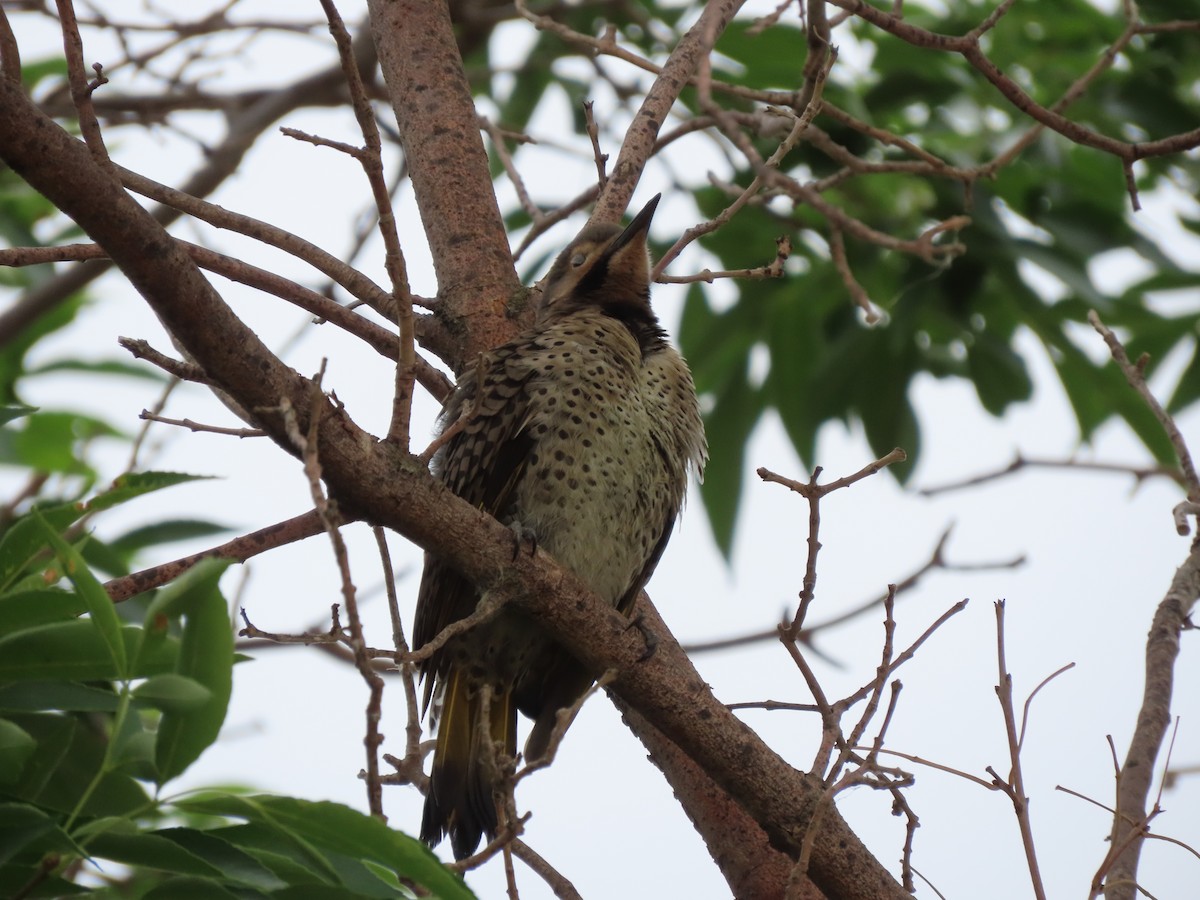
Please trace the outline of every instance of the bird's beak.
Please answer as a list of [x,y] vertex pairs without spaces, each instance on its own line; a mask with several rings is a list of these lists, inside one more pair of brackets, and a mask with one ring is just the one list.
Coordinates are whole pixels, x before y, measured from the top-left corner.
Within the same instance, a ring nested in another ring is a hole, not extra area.
[[617,253],[621,248],[639,240],[645,248],[648,230],[662,194],[656,194],[641,210],[611,244],[608,252],[610,256]]

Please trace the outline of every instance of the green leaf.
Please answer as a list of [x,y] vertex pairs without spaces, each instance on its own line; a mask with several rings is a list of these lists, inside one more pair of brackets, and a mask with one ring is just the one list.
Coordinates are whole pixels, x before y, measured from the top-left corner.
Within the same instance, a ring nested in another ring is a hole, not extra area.
[[758,34],[749,33],[752,19],[732,21],[722,34],[717,45],[718,53],[736,61],[738,66],[722,65],[718,55],[716,64],[731,81],[756,88],[792,90],[798,86],[797,80],[808,52],[804,32],[797,28],[781,23]]
[[230,526],[204,520],[188,519],[177,519],[160,521],[132,529],[109,542],[110,548],[128,558],[148,547],[197,538],[208,537],[232,531]]
[[221,871],[167,838],[154,833],[124,833],[109,831],[88,839],[88,849],[91,856],[125,864],[130,866],[161,870],[174,873],[210,877],[221,876]]
[[147,625],[156,615],[184,615],[185,619],[176,673],[192,680],[210,692],[207,702],[190,711],[169,710],[165,712],[159,725],[156,756],[160,785],[182,773],[216,739],[224,720],[232,687],[233,633],[225,601],[218,588],[218,580],[230,563],[226,560],[204,560],[162,592],[151,605],[147,615]]
[[117,478],[110,488],[87,503],[85,510],[89,513],[111,508],[134,498],[168,487],[199,480],[210,480],[212,476],[197,475],[184,473],[162,472],[143,472],[127,473]]
[[[84,515],[111,508],[132,499],[163,488],[209,477],[178,473],[158,472],[129,473],[117,479],[110,488],[87,503],[61,503],[37,507],[36,511],[59,534]],[[35,522],[32,513],[11,524],[0,541],[0,591],[8,589],[29,570],[30,564],[49,548],[49,542],[43,529]]]
[[[108,646],[91,618],[66,622],[53,623],[28,629],[0,638],[0,681],[35,681],[58,680],[74,681],[113,680],[119,678]],[[134,626],[125,626],[120,630],[126,657],[137,662],[126,675],[131,678],[144,677],[172,670],[178,654],[178,642],[168,637],[149,652],[136,653],[143,641],[142,629]]]
[[37,740],[38,749],[29,759],[20,780],[7,788],[9,794],[45,809],[69,813],[75,809],[89,790],[82,812],[86,816],[125,816],[147,807],[149,801],[144,790],[136,780],[123,773],[110,771],[99,777],[108,747],[108,736],[73,716],[47,713],[16,713],[7,717]]
[[53,528],[35,512],[34,517],[42,524],[46,540],[55,551],[66,573],[87,605],[90,616],[110,654],[117,677],[123,679],[127,677],[128,659],[121,633],[121,623],[113,604],[103,587],[91,572],[81,555],[63,540]]
[[[358,891],[346,888],[327,885],[306,885],[281,889],[272,893],[273,900],[361,900],[365,896]],[[396,896],[405,897],[409,894],[396,891],[385,896]]]
[[33,471],[91,475],[93,470],[82,461],[78,450],[79,444],[102,436],[121,437],[121,433],[102,420],[82,414],[54,411],[40,411],[27,416],[20,430],[5,429],[0,432],[0,461],[29,468]]
[[1191,359],[1181,375],[1166,406],[1167,411],[1173,414],[1177,414],[1187,408],[1200,398],[1200,342],[1196,343]]
[[82,598],[74,592],[56,589],[44,589],[9,593],[0,597],[0,637],[34,626],[79,618],[86,610],[86,605]]
[[[37,557],[47,551],[49,544],[43,526],[30,514],[21,518],[10,526],[0,541],[0,591],[6,591],[25,572]],[[82,504],[64,503],[38,507],[36,511],[43,520],[56,530],[61,531],[77,520],[84,512]]]
[[346,877],[345,868],[333,861],[330,854],[323,854],[287,831],[252,823],[241,823],[212,830],[213,834],[221,837],[249,853],[290,885],[335,885],[355,880]]
[[[214,880],[195,877],[180,876],[168,879],[150,890],[142,896],[142,900],[247,900],[247,896],[243,891],[234,892],[227,889]],[[253,893],[249,897],[261,897],[261,894]]]
[[177,805],[190,811],[242,818],[277,830],[311,847],[377,863],[398,874],[419,883],[441,898],[471,898],[471,894],[458,875],[443,867],[423,843],[389,828],[378,820],[340,804],[265,795],[246,797],[223,795],[208,795],[181,800]]
[[974,341],[967,349],[967,370],[981,403],[988,412],[996,416],[1003,415],[1010,403],[1026,400],[1032,395],[1033,384],[1024,362],[1009,344],[996,338],[986,331],[976,335]]
[[143,704],[167,712],[185,714],[194,712],[204,707],[212,698],[212,692],[194,679],[173,673],[165,673],[149,679],[133,691],[133,698]]
[[93,572],[100,573],[107,577],[122,577],[131,573],[131,569],[123,556],[115,551],[110,544],[97,538],[94,533],[89,533],[80,540],[77,545],[79,553],[85,562]]
[[71,682],[17,682],[0,687],[0,710],[40,711],[47,710],[90,712],[115,712],[119,700],[112,690]]
[[187,614],[206,605],[219,577],[231,564],[230,560],[210,559],[203,560],[158,592],[145,614],[145,625],[149,625],[160,616],[173,618]]
[[[829,315],[831,305],[844,305],[837,286],[818,277],[806,280],[806,293],[802,295],[781,283],[769,302],[765,339],[770,352],[770,371],[764,387],[805,467],[809,469],[815,464],[815,448],[819,427],[835,410],[814,401],[818,393],[815,382],[831,361],[831,352],[836,351],[837,341],[831,342],[825,333],[822,320]],[[856,331],[858,326],[846,324]]]
[[236,844],[227,840],[213,831],[203,831],[192,828],[172,828],[159,831],[158,834],[219,870],[224,878],[233,883],[263,890],[274,890],[285,885],[273,872]]
[[45,812],[31,805],[22,803],[0,803],[0,866],[5,865],[17,855],[30,856],[40,856],[48,852],[70,853],[79,856],[85,855],[83,850],[58,826],[55,820]]
[[1063,385],[1077,417],[1083,439],[1090,439],[1095,430],[1115,412],[1122,416],[1159,462],[1170,465],[1176,462],[1174,450],[1161,426],[1144,402],[1128,384],[1115,363],[1097,366],[1065,338],[1054,344],[1058,353],[1054,361]]
[[0,424],[5,424],[18,418],[26,416],[38,411],[39,407],[23,406],[7,406],[5,407],[0,407]]
[[717,396],[712,411],[704,418],[709,444],[709,460],[701,487],[701,493],[717,545],[728,561],[732,553],[736,520],[743,484],[743,461],[748,440],[763,410],[763,393],[750,387],[743,363],[743,370],[725,384]]
[[18,778],[26,762],[36,747],[36,741],[21,727],[5,719],[0,718],[0,784],[9,783]]
[[1065,257],[1059,250],[1028,240],[1015,240],[1014,244],[1020,257],[1032,263],[1058,278],[1074,293],[1091,306],[1104,312],[1109,305],[1109,299],[1100,293],[1092,281],[1086,267],[1086,261],[1078,261]]
[[106,770],[119,772],[141,780],[151,780],[153,776],[153,736],[147,732],[145,718],[136,714],[126,714],[115,719],[108,739],[109,749]]
[[212,832],[188,828],[171,828],[149,833],[131,833],[118,830],[108,830],[90,839],[87,846],[91,855],[132,866],[207,879],[214,886],[220,885],[235,890],[242,888],[272,892],[286,886],[272,871],[238,846]]
[[64,359],[29,369],[27,375],[37,375],[58,372],[114,375],[161,383],[166,382],[166,374],[139,364],[112,359],[91,361],[76,359]]
[[746,359],[757,340],[760,329],[754,309],[756,297],[747,297],[748,303],[739,305],[724,313],[718,314],[713,312],[700,285],[690,287],[679,329],[679,341],[685,355],[692,364],[698,394],[703,395],[721,391],[726,383],[739,377],[746,363]]
[[[76,295],[56,305],[24,328],[0,349],[0,402],[10,405],[20,402],[16,392],[16,383],[24,374],[24,357],[32,346],[48,335],[68,325],[74,320],[84,303],[83,294]],[[32,198],[47,217],[52,211],[40,196],[34,194]],[[8,218],[0,215],[0,224]]]

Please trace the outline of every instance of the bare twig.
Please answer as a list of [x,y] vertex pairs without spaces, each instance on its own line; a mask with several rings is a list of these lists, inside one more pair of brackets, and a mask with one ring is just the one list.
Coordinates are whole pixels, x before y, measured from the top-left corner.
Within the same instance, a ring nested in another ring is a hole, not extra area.
[[166,186],[144,176],[118,166],[117,171],[123,183],[128,189],[186,213],[215,227],[233,231],[275,247],[297,257],[332,279],[351,294],[389,318],[395,315],[392,296],[365,275],[316,245],[281,228],[208,202],[186,192]]
[[331,611],[331,623],[328,631],[322,632],[310,631],[298,634],[291,634],[271,632],[259,628],[250,621],[246,610],[243,606],[239,611],[244,627],[238,632],[238,636],[254,641],[266,641],[272,644],[288,644],[311,645],[334,644],[349,645],[351,639],[340,622],[338,604],[333,604]]
[[200,366],[168,357],[155,349],[145,340],[120,337],[117,342],[136,358],[144,359],[180,380],[210,385],[210,379]]
[[[948,527],[940,537],[929,559],[906,577],[896,582],[896,594],[900,595],[916,586],[926,574],[934,570],[957,571],[984,571],[1015,568],[1026,562],[1023,555],[1006,560],[988,561],[973,563],[950,563],[944,559],[944,549],[952,530]],[[813,637],[823,631],[827,631],[882,606],[887,596],[886,592],[814,624],[805,626],[797,639],[803,644],[813,647]],[[709,641],[697,642],[684,645],[685,651],[691,654],[731,648],[778,638],[778,625],[746,634]]]
[[203,424],[186,418],[182,419],[169,418],[144,409],[138,416],[143,420],[187,428],[193,432],[201,432],[246,438],[266,437],[266,432],[260,429],[248,428],[234,428]]
[[[680,38],[645,97],[626,135],[611,173],[597,204],[592,220],[598,222],[616,222],[629,203],[646,162],[653,152],[659,131],[679,93],[697,71],[744,0],[711,0],[704,8],[696,23]],[[546,18],[529,14],[522,0],[517,0],[517,9],[541,27]]]
[[[801,113],[795,116],[789,131],[768,159],[762,160],[753,153],[746,155],[756,169],[755,177],[739,196],[716,216],[706,222],[688,229],[662,257],[656,264],[651,276],[656,279],[686,246],[701,236],[716,230],[727,222],[757,194],[777,171],[782,160],[797,144],[821,108],[821,93],[829,70],[836,58],[836,53],[830,52],[827,60],[815,72],[811,93]],[[720,123],[728,117],[725,111],[716,106],[708,96],[709,76],[708,64],[705,60],[700,88],[703,107]],[[736,130],[736,125],[730,124],[722,128],[728,134]],[[744,150],[749,148],[739,143]]]
[[583,106],[587,133],[592,144],[593,154],[597,172],[597,187],[602,192],[607,184],[608,178],[606,170],[606,166],[609,156],[602,152],[599,139],[599,130],[595,122],[593,111],[593,101],[584,101]]
[[1096,311],[1090,310],[1088,316],[1089,321],[1108,346],[1111,354],[1129,383],[1152,411],[1172,444],[1178,458],[1189,500],[1200,504],[1200,481],[1188,447],[1173,417],[1164,409],[1150,390],[1141,368],[1130,361],[1124,347],[1116,336],[1100,319]]
[[956,481],[919,489],[918,493],[923,496],[933,496],[983,484],[1005,478],[1026,468],[1043,468],[1067,470],[1110,472],[1131,475],[1139,485],[1144,481],[1156,477],[1166,477],[1185,487],[1185,478],[1178,468],[1161,465],[1145,466],[1084,460],[1031,458],[1018,453],[1008,465],[1002,468]]
[[999,673],[996,691],[1003,714],[1009,750],[1011,767],[1007,780],[996,777],[1011,800],[1017,819],[1035,897],[1039,900],[1045,900],[1046,894],[1038,864],[1029,811],[1029,799],[1025,793],[1024,779],[1020,758],[1020,751],[1023,734],[1018,733],[1012,690],[1012,677],[1007,668],[1005,649],[1004,616],[1005,604],[1002,600],[995,603],[997,626],[997,660]]
[[403,658],[409,651],[409,645],[405,637],[390,554],[384,529],[376,526],[371,529],[375,537],[383,569],[385,590],[391,619],[395,654],[393,658],[400,672],[407,709],[405,754],[403,760],[397,760],[393,757],[385,757],[389,763],[396,767],[399,775],[423,788],[428,784],[422,765],[423,754],[421,748],[422,727],[420,722],[421,714],[415,678],[415,665],[403,662]]
[[364,139],[364,147],[357,157],[367,177],[376,206],[379,231],[385,248],[385,268],[389,277],[399,334],[399,353],[396,370],[392,412],[387,439],[408,450],[410,430],[411,408],[416,361],[412,300],[406,264],[399,238],[389,190],[383,169],[381,136],[355,57],[351,38],[332,0],[320,0],[337,46],[356,119]]
[[656,279],[658,283],[692,283],[702,281],[710,283],[717,279],[728,278],[747,279],[779,278],[784,275],[784,266],[792,251],[791,240],[786,234],[776,238],[776,257],[768,264],[756,267],[733,270],[712,271],[707,268],[696,274],[679,276],[659,274]]
[[73,102],[78,114],[80,130],[89,149],[98,163],[111,171],[112,165],[100,129],[92,101],[92,94],[96,87],[108,80],[102,74],[99,64],[95,65],[97,80],[89,84],[84,67],[83,46],[71,0],[55,0],[64,41],[64,54],[67,62],[68,78]]
[[367,765],[365,776],[370,813],[386,822],[382,804],[382,786],[379,769],[379,750],[383,737],[379,729],[384,681],[371,663],[358,606],[357,592],[351,577],[348,552],[340,530],[343,520],[334,503],[327,498],[321,484],[322,471],[318,453],[317,433],[327,406],[320,386],[325,367],[323,362],[321,371],[312,383],[307,433],[301,431],[294,409],[287,397],[282,398],[281,409],[290,439],[301,455],[315,509],[331,542],[340,575],[342,596],[349,622],[349,646],[354,652],[355,664],[368,688],[369,697],[366,709],[366,734],[364,738]]

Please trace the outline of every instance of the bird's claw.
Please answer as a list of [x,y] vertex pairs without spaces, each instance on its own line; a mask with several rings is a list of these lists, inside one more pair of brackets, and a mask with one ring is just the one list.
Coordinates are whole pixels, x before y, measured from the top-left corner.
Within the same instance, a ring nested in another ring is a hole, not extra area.
[[516,561],[524,544],[529,546],[528,552],[531,557],[535,555],[538,547],[537,535],[533,530],[527,528],[519,522],[513,522],[510,526],[514,536],[514,543],[512,561]]
[[659,641],[657,637],[646,623],[644,615],[639,613],[630,620],[625,629],[636,628],[641,634],[645,644],[645,648],[638,661],[643,662],[647,661],[655,654]]

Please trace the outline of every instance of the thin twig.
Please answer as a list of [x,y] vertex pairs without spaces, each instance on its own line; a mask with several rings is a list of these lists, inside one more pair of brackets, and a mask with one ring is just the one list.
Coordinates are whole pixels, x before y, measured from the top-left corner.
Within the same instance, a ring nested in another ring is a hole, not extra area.
[[592,144],[593,154],[597,172],[597,187],[602,192],[607,184],[608,178],[606,170],[606,166],[609,156],[602,152],[599,139],[599,130],[595,122],[593,111],[593,101],[585,100],[583,106],[587,133]]
[[1141,368],[1130,361],[1123,345],[1116,336],[1100,319],[1094,309],[1088,312],[1089,321],[1108,346],[1113,359],[1117,363],[1129,384],[1136,391],[1153,413],[1165,432],[1178,458],[1189,500],[1200,504],[1200,481],[1188,447],[1174,419],[1162,406],[1149,388]]
[[212,433],[243,438],[266,437],[266,432],[260,429],[250,428],[234,428],[198,423],[186,418],[182,419],[169,418],[154,413],[144,408],[138,417],[143,420],[187,428],[193,432],[201,432]]
[[1160,465],[1147,466],[1072,459],[1029,458],[1019,452],[1010,463],[1002,468],[969,477],[961,480],[918,489],[919,495],[928,497],[972,487],[1005,478],[1027,468],[1046,468],[1060,470],[1096,471],[1131,475],[1139,485],[1152,477],[1166,477],[1185,487],[1185,478],[1179,468]]
[[1020,758],[1021,738],[1018,734],[1012,691],[1012,677],[1007,668],[1005,649],[1004,614],[1005,602],[1001,600],[995,603],[997,626],[997,659],[999,678],[996,690],[1003,714],[1011,764],[1008,780],[996,779],[1001,783],[1012,802],[1017,819],[1034,894],[1037,900],[1046,900],[1045,888],[1040,873],[1029,811],[1029,800],[1025,792],[1024,779]]
[[78,115],[80,131],[88,148],[97,162],[111,173],[112,165],[100,129],[92,101],[92,94],[96,87],[107,82],[99,65],[95,66],[97,77],[94,83],[89,83],[84,67],[83,46],[71,0],[55,0],[64,42],[64,50],[72,99]]
[[136,358],[144,359],[180,380],[209,385],[211,381],[200,366],[194,364],[173,359],[156,350],[146,340],[118,337],[118,343]]
[[364,139],[364,147],[356,156],[366,174],[378,214],[378,227],[385,249],[385,268],[388,273],[399,336],[399,351],[396,370],[391,421],[388,430],[388,440],[406,450],[409,445],[412,395],[416,365],[415,340],[411,291],[382,160],[382,142],[377,123],[355,57],[352,41],[333,0],[320,0],[338,51],[356,119]]
[[393,660],[399,670],[405,697],[407,715],[405,731],[406,735],[405,754],[403,760],[397,760],[393,757],[385,757],[388,762],[397,768],[397,774],[405,778],[407,782],[423,787],[427,784],[427,777],[423,772],[421,742],[422,734],[420,705],[417,691],[414,665],[403,661],[409,650],[400,613],[395,581],[390,554],[384,529],[375,525],[372,530],[376,540],[384,575],[384,583],[392,629],[395,653]]
[[383,739],[379,729],[384,681],[371,663],[358,606],[357,593],[351,577],[348,553],[340,528],[343,522],[335,504],[327,498],[321,484],[321,464],[319,460],[317,434],[327,405],[321,386],[325,365],[323,361],[321,370],[312,384],[307,433],[300,431],[295,411],[287,397],[282,398],[281,409],[289,438],[301,455],[314,506],[332,546],[340,577],[342,597],[349,622],[349,646],[354,652],[355,664],[368,688],[369,697],[366,709],[366,733],[364,740],[367,767],[365,774],[368,804],[371,814],[386,822],[382,804],[382,787],[379,768],[379,747]]

